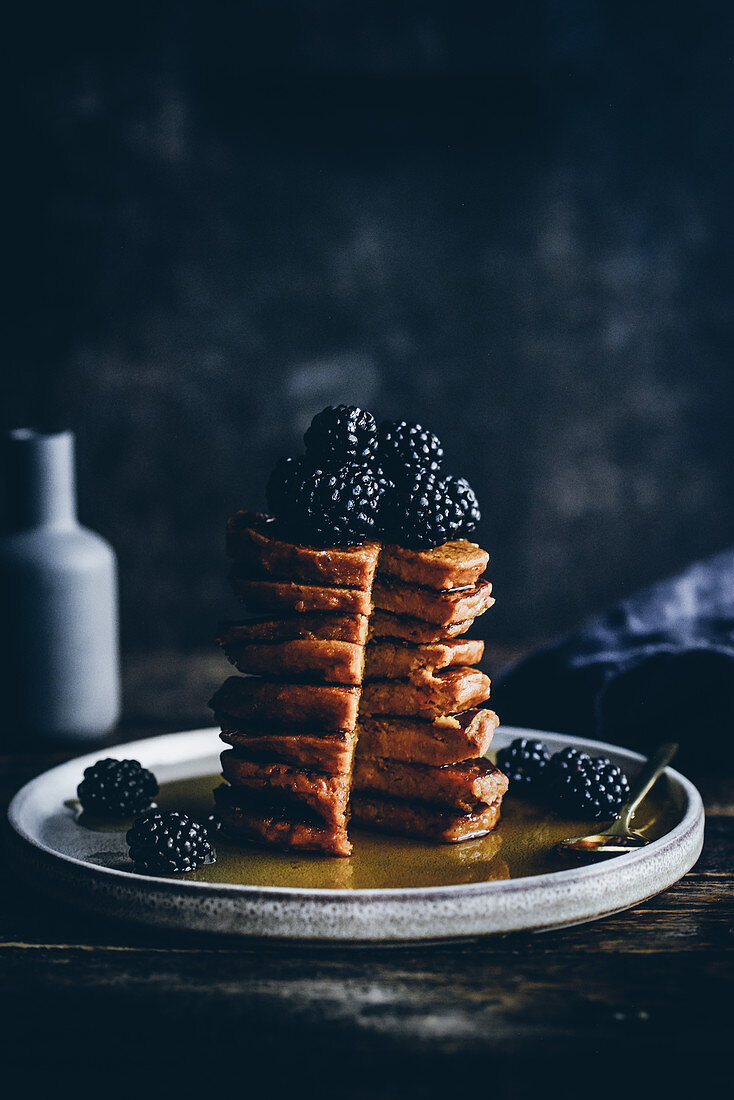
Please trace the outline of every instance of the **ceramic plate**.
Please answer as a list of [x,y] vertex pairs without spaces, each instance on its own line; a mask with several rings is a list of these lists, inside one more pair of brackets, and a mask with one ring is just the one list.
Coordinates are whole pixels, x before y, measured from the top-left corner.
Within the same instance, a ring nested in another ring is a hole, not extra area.
[[[701,798],[692,783],[669,768],[640,808],[635,822],[652,840],[646,848],[587,866],[570,866],[554,854],[558,839],[594,830],[588,823],[562,821],[532,803],[506,797],[500,827],[485,838],[447,847],[352,830],[354,854],[349,860],[236,846],[217,835],[218,862],[189,875],[150,877],[133,873],[125,842],[126,822],[112,827],[85,821],[72,800],[84,769],[102,756],[137,759],[156,774],[162,789],[157,801],[161,807],[186,809],[198,817],[211,811],[221,745],[216,728],[161,736],[110,748],[65,763],[33,779],[14,798],[9,809],[12,856],[20,874],[53,896],[97,913],[153,925],[284,940],[395,942],[547,929],[593,920],[627,908],[669,887],[694,865],[702,846],[704,819]],[[543,738],[553,752],[569,744],[613,758],[633,779],[644,759],[638,754],[603,743],[506,727],[496,736],[493,751],[521,735]]]

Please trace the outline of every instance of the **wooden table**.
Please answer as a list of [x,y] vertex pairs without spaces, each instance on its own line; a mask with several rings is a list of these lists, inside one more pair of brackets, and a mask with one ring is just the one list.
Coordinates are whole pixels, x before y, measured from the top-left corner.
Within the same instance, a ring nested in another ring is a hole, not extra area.
[[[555,932],[393,948],[273,946],[134,927],[103,920],[51,902],[19,882],[3,867],[0,907],[0,989],[7,1019],[0,1029],[0,1085],[18,1075],[24,1086],[54,1087],[63,1079],[101,1083],[106,1091],[138,1089],[142,1065],[169,1084],[260,1091],[265,1095],[376,1097],[479,1095],[617,1095],[634,1080],[671,1093],[720,1088],[731,1094],[732,997],[734,801],[731,777],[695,776],[708,806],[705,850],[695,869],[670,890],[633,910],[593,924]],[[126,739],[211,723],[200,702],[221,678],[223,665],[215,657],[162,655],[128,663],[128,715],[121,732]],[[69,755],[10,751],[0,758],[0,783],[4,804],[26,780]]]

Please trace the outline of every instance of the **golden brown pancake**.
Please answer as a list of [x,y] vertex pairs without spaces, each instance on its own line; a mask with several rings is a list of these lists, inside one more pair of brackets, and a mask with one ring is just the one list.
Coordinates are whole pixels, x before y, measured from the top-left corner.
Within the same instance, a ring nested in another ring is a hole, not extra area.
[[370,639],[383,639],[404,640],[419,644],[429,644],[438,643],[465,634],[473,624],[473,618],[443,626],[407,616],[393,614],[375,607],[369,620],[368,635]]
[[237,748],[240,755],[248,755],[255,759],[273,760],[305,768],[311,768],[332,774],[347,774],[351,773],[357,737],[354,731],[346,733],[270,730],[263,727],[243,728],[241,720],[219,713],[214,716],[221,729],[221,740]]
[[501,798],[488,806],[483,806],[470,814],[457,814],[453,811],[431,807],[418,803],[354,792],[351,802],[353,824],[369,830],[428,839],[443,843],[454,843],[483,836],[492,830],[499,822]]
[[232,788],[223,786],[216,789],[214,793],[217,809],[225,831],[238,840],[257,842],[284,849],[321,851],[326,854],[338,856],[349,856],[353,850],[344,827],[324,824],[306,807],[262,803],[258,797],[247,798],[245,792],[237,792]]
[[266,762],[239,758],[235,750],[229,749],[221,753],[222,774],[225,780],[238,790],[248,790],[303,803],[314,811],[328,824],[346,828],[347,808],[350,792],[350,779],[348,775],[329,775],[315,770],[301,769],[279,762]]
[[452,809],[464,813],[473,812],[480,803],[491,804],[501,798],[507,790],[508,780],[490,761],[478,759],[436,767],[410,762],[401,762],[368,756],[361,752],[355,763],[353,779],[353,790],[404,800],[423,802]]
[[486,580],[464,588],[441,592],[428,588],[396,582],[382,580],[378,577],[373,586],[372,599],[375,607],[397,616],[405,616],[422,620],[444,627],[468,620],[472,620],[486,611],[494,601],[491,596],[492,584]]
[[223,711],[231,716],[244,718],[248,723],[265,723],[275,728],[319,729],[325,731],[350,731],[355,729],[360,693],[359,688],[346,686],[284,683],[254,677],[234,676],[227,679],[208,703],[215,711]]
[[239,671],[248,674],[260,674],[273,679],[307,680],[335,684],[360,685],[363,678],[365,651],[363,646],[348,642],[297,639],[278,643],[233,645],[224,646],[226,655]]
[[374,639],[367,647],[365,653],[364,678],[368,680],[395,678],[405,678],[422,669],[437,670],[456,665],[475,665],[482,659],[484,648],[484,641],[459,638],[431,644],[417,645],[385,639]]
[[242,567],[235,565],[230,573],[230,581],[233,592],[250,608],[257,611],[308,612],[344,612],[353,614],[370,615],[371,605],[370,590],[342,587],[320,586],[265,580],[254,577]]
[[217,641],[221,646],[256,643],[267,643],[291,640],[345,641],[363,645],[367,642],[369,618],[365,615],[325,613],[301,614],[293,614],[275,618],[255,618],[241,622],[223,622],[219,627]]
[[372,583],[380,547],[378,542],[369,542],[350,548],[317,548],[285,540],[279,536],[278,524],[270,517],[241,511],[231,517],[227,525],[226,549],[229,557],[268,574],[271,578],[317,585],[328,585],[369,589]]
[[475,584],[486,568],[490,555],[475,543],[464,540],[454,540],[432,549],[420,550],[410,549],[390,544],[384,544],[381,549],[378,566],[378,575],[439,590],[449,589]]
[[490,697],[490,679],[480,670],[466,666],[457,666],[434,673],[426,669],[419,670],[408,679],[364,682],[359,710],[360,716],[387,715],[433,718],[478,706]]
[[428,720],[382,716],[368,717],[361,716],[358,721],[359,751],[371,756],[438,766],[483,756],[488,750],[500,719],[492,710],[478,708],[454,715],[445,715],[432,721]]

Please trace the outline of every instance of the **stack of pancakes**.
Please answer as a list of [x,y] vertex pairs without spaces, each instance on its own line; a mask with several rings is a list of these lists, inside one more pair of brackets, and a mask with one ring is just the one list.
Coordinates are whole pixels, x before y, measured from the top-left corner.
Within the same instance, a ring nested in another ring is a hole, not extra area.
[[260,618],[224,625],[218,638],[232,664],[247,676],[231,676],[210,701],[229,747],[222,755],[223,775],[228,784],[217,792],[218,809],[230,833],[249,840],[346,856],[352,852],[347,835],[347,817],[367,828],[448,842],[480,835],[495,827],[507,781],[500,771],[483,758],[499,719],[483,705],[489,696],[489,679],[474,666],[481,659],[484,643],[463,638],[475,618],[492,605],[491,584],[481,579],[489,556],[475,544],[461,540],[422,552],[370,542],[348,549],[318,549],[280,540],[269,518],[238,512],[228,523],[227,550],[234,563],[230,578],[234,591]]
[[507,783],[505,776],[484,757],[499,721],[496,714],[483,706],[490,694],[490,679],[474,666],[482,659],[484,643],[463,637],[475,619],[492,605],[491,584],[481,578],[488,561],[487,553],[474,544],[461,539],[430,550],[411,550],[387,544],[381,550],[372,596],[374,605],[359,715],[359,739],[353,777],[352,816],[354,823],[372,829],[451,842],[481,835],[496,826]]

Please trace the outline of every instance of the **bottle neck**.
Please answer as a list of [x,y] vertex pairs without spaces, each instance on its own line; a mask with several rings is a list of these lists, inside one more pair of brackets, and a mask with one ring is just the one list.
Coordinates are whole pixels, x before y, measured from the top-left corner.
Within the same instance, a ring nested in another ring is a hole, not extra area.
[[45,434],[28,429],[19,429],[9,433],[6,439],[7,498],[9,528],[15,530],[43,526],[73,526],[76,522],[76,501],[74,437],[72,432]]

